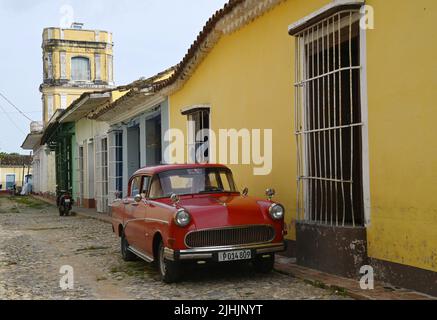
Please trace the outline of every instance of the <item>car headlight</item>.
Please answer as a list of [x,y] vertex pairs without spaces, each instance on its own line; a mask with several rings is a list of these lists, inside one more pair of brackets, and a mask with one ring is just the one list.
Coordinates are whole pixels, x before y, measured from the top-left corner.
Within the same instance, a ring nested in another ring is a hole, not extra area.
[[178,210],[175,216],[175,223],[180,227],[186,227],[191,221],[191,217],[189,213],[184,209],[179,209],[181,210]]
[[285,210],[283,206],[278,204],[272,204],[269,209],[269,213],[273,220],[279,220],[283,218],[285,213]]

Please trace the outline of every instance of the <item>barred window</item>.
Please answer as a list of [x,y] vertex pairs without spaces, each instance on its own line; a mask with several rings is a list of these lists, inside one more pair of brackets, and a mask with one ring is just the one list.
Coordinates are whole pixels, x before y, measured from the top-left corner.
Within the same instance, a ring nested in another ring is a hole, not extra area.
[[77,176],[76,174],[77,179],[78,191],[76,195],[76,199],[78,200],[78,204],[83,207],[84,191],[84,149],[83,145],[79,145],[77,149],[77,156],[76,160],[77,162]]
[[360,15],[358,10],[344,10],[336,13],[294,34],[296,41],[295,121],[298,152],[298,219],[323,224],[349,226],[364,225],[363,185],[362,172],[362,131],[360,85],[361,64],[360,66],[360,34],[359,21]]
[[108,199],[109,203],[113,202],[116,198],[120,198],[122,196],[123,186],[123,131],[113,131],[109,133],[109,159],[108,163],[109,167],[109,190]]
[[189,162],[202,163],[209,161],[209,141],[210,119],[210,108],[201,107],[192,109],[182,112],[183,115],[187,115],[188,119],[189,153]]
[[95,159],[96,163],[96,171],[97,203],[97,212],[103,213],[108,211],[108,148],[107,137],[97,139],[96,148],[96,155]]
[[91,81],[90,63],[89,59],[85,57],[73,57],[71,60],[71,80],[76,81]]

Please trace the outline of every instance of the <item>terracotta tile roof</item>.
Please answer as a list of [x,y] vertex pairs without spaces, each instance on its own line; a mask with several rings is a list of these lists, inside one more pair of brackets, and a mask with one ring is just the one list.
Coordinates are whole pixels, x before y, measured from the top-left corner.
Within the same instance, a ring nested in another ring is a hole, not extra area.
[[161,83],[154,86],[154,91],[159,91],[159,90],[172,84],[181,76],[185,68],[193,57],[201,45],[212,31],[220,20],[229,13],[236,7],[247,0],[231,0],[225,4],[223,8],[215,12],[213,16],[208,20],[203,29],[198,35],[196,39],[180,63],[176,66],[174,75]]
[[23,164],[27,166],[31,164],[32,162],[32,157],[27,155],[21,155],[9,154],[5,155],[3,154],[1,155],[0,156],[0,166],[23,166]]
[[[153,90],[157,92],[175,84],[179,81],[184,82],[188,80],[192,73],[211,49],[213,48],[223,34],[228,34],[238,29],[252,21],[285,0],[230,0],[208,20],[202,31],[199,34],[197,38],[191,46],[181,62],[176,66],[174,75],[167,80],[153,86]],[[212,36],[213,32],[217,34]]]
[[121,104],[135,96],[141,94],[141,91],[146,89],[151,88],[163,82],[167,79],[169,75],[173,73],[176,67],[172,67],[155,75],[149,78],[145,79],[140,79],[124,87],[122,91],[128,91],[127,93],[115,101],[109,104],[100,110],[96,110],[93,114],[88,117],[91,119],[96,119],[107,112],[115,108]]

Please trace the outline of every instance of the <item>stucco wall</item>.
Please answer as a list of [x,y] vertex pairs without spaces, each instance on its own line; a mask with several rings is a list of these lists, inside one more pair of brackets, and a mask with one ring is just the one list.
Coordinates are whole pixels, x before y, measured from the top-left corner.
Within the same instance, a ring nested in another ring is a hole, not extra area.
[[[85,198],[91,199],[95,198],[95,192],[96,188],[94,186],[94,190],[90,190],[88,182],[89,172],[87,162],[87,147],[84,143],[84,141],[89,141],[89,139],[94,139],[100,136],[106,136],[109,129],[109,125],[104,122],[100,122],[86,119],[82,119],[75,123],[76,129],[75,140],[73,144],[73,148],[76,149],[73,153],[77,154],[77,149],[79,145],[84,145],[84,194]],[[76,172],[74,184],[74,192],[77,199],[78,194],[77,175],[78,171],[78,163],[75,157],[73,164],[73,172]],[[93,167],[95,170],[95,158],[93,155],[94,163]],[[95,141],[92,142],[95,144]],[[95,181],[95,174],[94,179]]]
[[[375,0],[366,2],[375,8],[376,29],[367,31],[367,54],[368,76],[371,211],[368,231],[369,253],[371,257],[430,270],[437,271],[437,199],[434,195],[437,183],[437,129],[434,123],[437,115],[435,104],[437,92],[437,65],[434,60],[437,55],[437,46],[433,36],[437,5],[433,0],[410,1]],[[295,239],[294,222],[296,206],[296,150],[294,134],[294,39],[286,34],[288,25],[302,18],[325,5],[330,1],[311,1],[289,0],[237,32],[223,37],[181,90],[170,96],[170,126],[186,131],[186,116],[181,116],[181,109],[192,105],[207,104],[211,106],[211,128],[216,131],[220,128],[273,128],[273,172],[267,176],[253,176],[252,166],[231,166],[235,174],[238,187],[248,186],[252,195],[262,196],[266,187],[274,186],[277,191],[276,200],[284,204],[287,211],[286,220],[289,225],[289,239]]]
[[435,61],[437,54],[437,43],[435,39],[435,23],[437,15],[437,2],[433,0],[407,1],[383,0],[367,2],[375,8],[375,30],[370,30],[367,35],[370,160],[371,206],[371,224],[368,230],[369,255],[372,257],[435,271],[437,271],[437,199],[435,195],[437,186],[437,127],[435,123],[437,112],[435,105],[437,98],[437,65]]

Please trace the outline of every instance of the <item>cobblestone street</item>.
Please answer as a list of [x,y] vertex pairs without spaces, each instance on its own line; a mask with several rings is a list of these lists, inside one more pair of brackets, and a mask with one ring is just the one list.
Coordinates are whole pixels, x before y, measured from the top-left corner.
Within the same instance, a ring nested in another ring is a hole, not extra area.
[[[0,299],[345,299],[331,291],[314,287],[300,280],[274,272],[268,275],[255,274],[247,265],[236,265],[204,267],[195,267],[184,271],[184,282],[171,285],[163,284],[153,266],[142,261],[127,263],[122,261],[119,251],[119,241],[113,233],[110,225],[99,221],[78,216],[70,217],[59,217],[55,207],[47,205],[30,198],[14,198],[0,197]],[[68,264],[74,268],[74,290],[62,291],[59,284],[61,278],[60,267]]]

